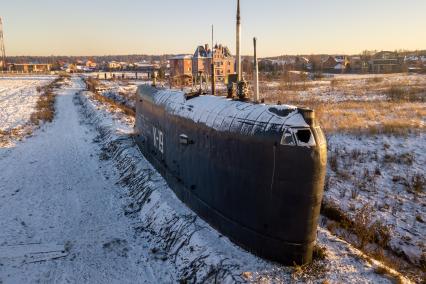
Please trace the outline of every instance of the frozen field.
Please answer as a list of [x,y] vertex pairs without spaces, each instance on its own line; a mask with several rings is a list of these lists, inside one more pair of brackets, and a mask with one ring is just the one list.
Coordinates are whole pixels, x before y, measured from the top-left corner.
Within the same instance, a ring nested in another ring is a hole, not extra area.
[[74,94],[85,87],[80,78],[73,77],[70,86],[64,86],[58,91],[56,120],[14,147],[0,150],[0,216],[2,227],[0,231],[0,283],[149,283],[206,282],[233,283],[237,282],[286,283],[324,282],[331,283],[391,283],[396,279],[407,281],[404,277],[395,274],[391,276],[383,274],[383,267],[394,274],[389,268],[375,261],[322,226],[318,230],[318,245],[324,249],[313,264],[302,267],[286,267],[257,258],[233,244],[198,218],[177,199],[161,177],[141,155],[131,138],[133,119],[118,111],[110,112],[110,108],[103,103],[96,101],[91,93]]
[[281,101],[313,108],[327,134],[329,160],[324,204],[334,210],[328,210],[327,215],[339,220],[336,229],[336,223],[327,221],[325,223],[332,233],[341,237],[360,247],[366,252],[401,267],[416,266],[418,271],[425,270],[426,260],[426,228],[425,224],[426,206],[426,139],[425,134],[426,112],[426,75],[414,74],[360,75],[329,75],[321,80],[301,82],[281,81],[263,84],[263,94],[269,102]]
[[262,95],[268,100],[277,96],[277,91],[285,94],[281,100],[294,100],[302,102],[317,101],[325,103],[331,103],[353,101],[365,102],[366,101],[384,101],[388,100],[387,91],[396,87],[407,90],[413,90],[420,94],[426,95],[426,75],[418,74],[391,74],[383,75],[367,74],[363,75],[349,74],[339,74],[319,80],[312,80],[302,81],[285,79],[272,82],[261,82]]
[[10,130],[25,126],[28,122],[32,113],[40,93],[36,88],[46,85],[57,77],[53,76],[37,76],[29,77],[19,76],[17,77],[0,77],[0,131],[10,131]]
[[[359,220],[361,211],[365,212],[364,224],[373,231],[383,234],[381,246],[390,250],[420,267],[425,265],[426,257],[426,217],[426,198],[425,194],[426,176],[426,137],[424,133],[402,136],[378,135],[360,136],[336,134],[328,136],[329,150],[329,158],[328,177],[324,200],[324,203],[330,206],[339,208],[352,220]],[[371,247],[365,246],[366,251],[374,251]]]

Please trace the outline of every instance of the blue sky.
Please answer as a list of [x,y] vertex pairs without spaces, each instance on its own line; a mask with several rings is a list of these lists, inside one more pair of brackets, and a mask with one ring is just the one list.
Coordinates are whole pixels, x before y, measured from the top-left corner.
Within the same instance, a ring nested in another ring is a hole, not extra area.
[[[192,53],[197,45],[209,42],[211,25],[215,25],[215,40],[229,46],[234,54],[235,43],[235,0],[198,1],[190,0],[1,0],[0,15],[3,19],[7,55],[84,55],[139,54]],[[243,21],[243,53],[252,54],[252,37],[257,36],[260,56],[268,56],[285,54],[338,53],[358,53],[366,49],[388,50],[403,49],[426,49],[426,0],[241,0]]]

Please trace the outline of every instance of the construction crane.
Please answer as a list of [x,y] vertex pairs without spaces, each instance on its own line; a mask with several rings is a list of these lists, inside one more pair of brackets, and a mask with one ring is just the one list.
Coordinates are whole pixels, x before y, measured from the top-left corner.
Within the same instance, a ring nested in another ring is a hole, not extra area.
[[0,16],[0,53],[1,59],[0,57],[1,64],[1,68],[2,70],[6,70],[7,69],[7,65],[6,58],[4,42],[3,31],[3,26],[2,19]]

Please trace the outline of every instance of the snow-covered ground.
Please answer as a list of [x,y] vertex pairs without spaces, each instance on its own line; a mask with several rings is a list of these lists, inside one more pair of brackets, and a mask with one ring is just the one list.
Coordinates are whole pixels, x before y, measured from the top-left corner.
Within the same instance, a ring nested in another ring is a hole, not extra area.
[[104,96],[112,99],[120,103],[122,103],[131,108],[135,108],[135,95],[138,85],[145,83],[144,81],[133,80],[125,81],[117,80],[113,81],[107,80],[101,80],[101,85],[104,90],[100,94]]
[[85,86],[79,78],[73,77],[71,86],[62,88],[57,97],[57,115],[53,123],[44,125],[33,137],[17,144],[14,148],[0,149],[0,283],[57,283],[174,283],[185,280],[196,283],[217,281],[222,283],[245,282],[280,283],[295,282],[362,283],[391,283],[392,279],[375,271],[381,264],[366,260],[362,253],[344,241],[332,235],[324,228],[320,227],[318,231],[318,244],[326,249],[326,259],[315,261],[313,265],[293,268],[283,266],[260,259],[236,246],[201,220],[178,200],[162,178],[143,157],[131,138],[133,120],[120,113],[110,113],[108,107],[94,100],[90,93],[74,94]]
[[29,77],[21,76],[16,77],[0,77],[0,131],[8,131],[12,129],[24,126],[28,122],[40,94],[37,90],[38,87],[46,85],[57,77],[53,76],[33,76]]
[[388,227],[390,236],[389,245],[394,251],[404,254],[414,263],[419,264],[422,258],[426,262],[426,187],[426,137],[424,133],[405,136],[369,135],[358,136],[337,134],[328,137],[330,159],[328,173],[329,178],[324,202],[331,202],[352,217],[364,206],[368,205],[372,207],[371,220],[376,220]]
[[[264,96],[279,99],[284,103],[288,100],[299,105],[306,105],[315,108],[319,119],[328,132],[329,156],[328,181],[324,198],[325,202],[337,207],[353,221],[360,216],[360,212],[364,210],[368,211],[368,221],[380,225],[389,238],[382,246],[405,259],[424,269],[426,261],[426,166],[426,137],[424,131],[426,119],[426,74],[369,74],[363,75],[343,74],[330,77],[317,81],[297,82],[293,85],[285,82],[276,82],[265,89]],[[404,94],[416,95],[408,99],[403,97]]]
[[417,88],[419,93],[426,97],[426,75],[422,74],[388,74],[384,75],[370,74],[361,75],[357,74],[338,74],[319,80],[302,82],[298,81],[292,82],[261,82],[260,86],[262,91],[261,96],[267,98],[278,91],[282,91],[287,95],[282,98],[288,98],[292,96],[302,103],[311,100],[323,102],[330,102],[357,101],[361,102],[366,101],[384,101],[388,99],[386,93],[390,88],[395,87],[404,89],[409,88]]
[[[97,157],[97,148],[92,141],[96,135],[81,124],[78,112],[73,103],[73,95],[85,85],[76,77],[72,86],[61,91],[57,99],[57,118],[51,125],[47,126],[33,138],[2,153],[0,157],[0,212],[2,227],[0,231],[0,283],[32,283],[36,282],[49,283],[107,283],[136,283],[143,278],[152,283],[157,277],[152,276],[148,262],[138,266],[137,260],[144,259],[143,247],[135,244],[132,240],[133,233],[129,221],[124,215],[119,205],[120,188],[108,179],[112,171],[102,168]],[[64,258],[60,253],[66,254]]]

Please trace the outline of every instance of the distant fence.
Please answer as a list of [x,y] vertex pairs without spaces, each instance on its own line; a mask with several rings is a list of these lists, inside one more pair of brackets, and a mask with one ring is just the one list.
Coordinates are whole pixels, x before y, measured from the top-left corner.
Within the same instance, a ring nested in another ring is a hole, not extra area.
[[16,76],[23,75],[21,76],[32,75],[55,75],[60,73],[55,71],[36,72],[32,72],[14,71],[0,71],[0,76],[6,76],[4,77],[11,76]]
[[150,78],[151,73],[145,72],[129,72],[131,71],[125,72],[106,72],[98,71],[100,72],[95,72],[90,74],[91,76],[95,76],[97,79],[104,80],[118,79],[125,80],[149,80]]

